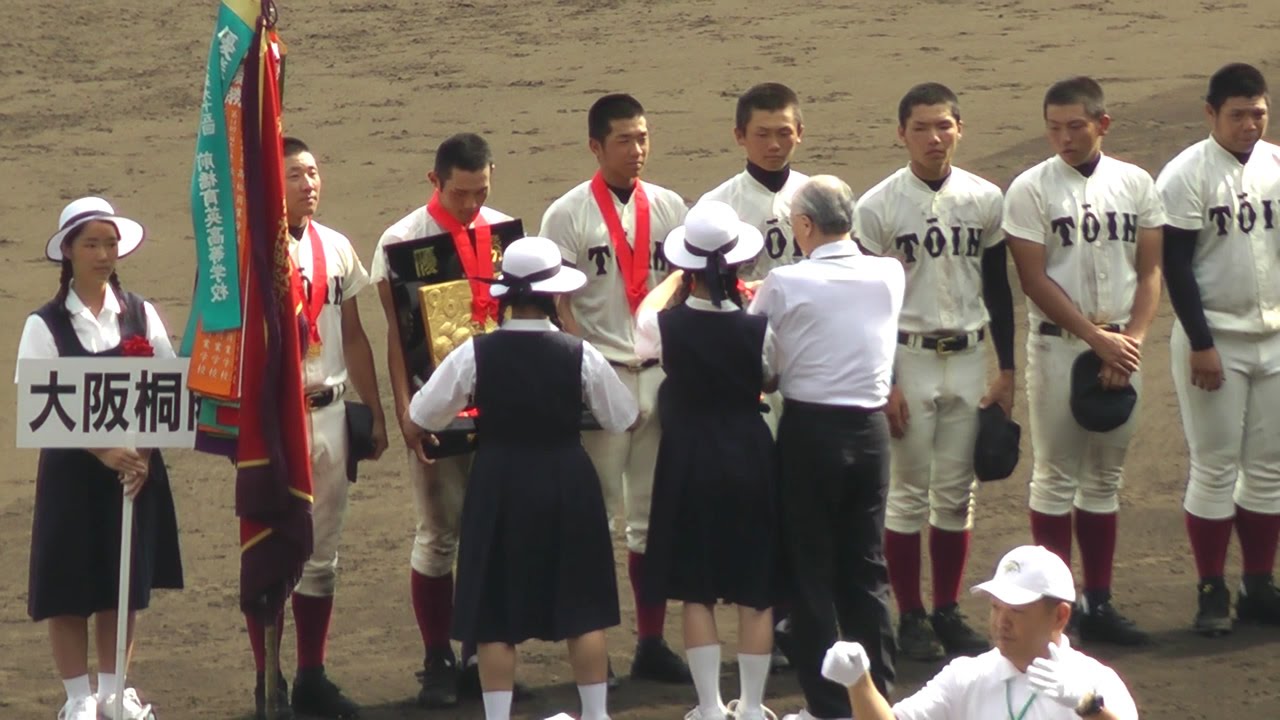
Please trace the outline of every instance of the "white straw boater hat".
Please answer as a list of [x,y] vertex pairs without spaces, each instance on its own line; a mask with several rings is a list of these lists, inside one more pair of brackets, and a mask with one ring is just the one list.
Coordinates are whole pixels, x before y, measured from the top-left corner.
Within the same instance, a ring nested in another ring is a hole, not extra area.
[[563,265],[560,251],[553,241],[539,237],[526,237],[515,241],[505,249],[502,262],[502,274],[491,286],[490,290],[493,297],[500,298],[508,294],[551,294],[571,292],[580,288],[586,283],[586,276],[580,271]]
[[714,254],[722,254],[724,266],[732,266],[746,262],[756,257],[763,247],[763,236],[757,228],[741,221],[731,206],[719,201],[703,201],[694,206],[687,214],[684,225],[676,228],[669,233],[663,246],[664,253],[668,261],[677,267],[688,270],[701,270],[707,266],[708,258]]
[[112,206],[105,199],[90,196],[78,199],[67,205],[62,211],[59,221],[59,229],[48,241],[46,248],[46,258],[58,263],[64,259],[61,247],[68,234],[85,223],[96,220],[110,222],[116,227],[119,237],[118,256],[122,258],[137,249],[145,238],[146,232],[141,224],[131,219],[116,214]]

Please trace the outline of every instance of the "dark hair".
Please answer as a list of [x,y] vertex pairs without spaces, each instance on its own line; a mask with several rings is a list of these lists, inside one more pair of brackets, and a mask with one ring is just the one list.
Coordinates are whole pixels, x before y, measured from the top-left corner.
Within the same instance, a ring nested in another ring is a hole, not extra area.
[[782,83],[767,82],[755,85],[740,96],[737,101],[735,117],[736,128],[740,131],[745,131],[754,111],[780,111],[794,107],[797,122],[801,121],[798,95],[790,88]]
[[296,137],[286,136],[283,140],[283,158],[289,158],[304,152],[310,152],[309,148],[305,142]]
[[536,293],[517,297],[512,297],[505,295],[499,299],[499,324],[504,324],[508,315],[508,310],[518,308],[531,308],[544,313],[557,328],[562,328],[557,309],[555,296],[543,293]]
[[1263,74],[1254,66],[1243,63],[1232,63],[1222,67],[1211,76],[1205,101],[1217,112],[1228,99],[1233,97],[1254,98],[1268,95],[1268,88]]
[[449,179],[455,169],[470,172],[479,172],[491,166],[493,162],[491,149],[483,137],[473,133],[460,133],[452,136],[440,144],[436,153],[433,171],[442,184]]
[[[53,303],[55,311],[69,314],[65,308],[65,303],[68,297],[73,276],[72,262],[66,257],[64,250],[64,255],[60,263],[61,267],[60,271],[59,288],[54,297]],[[117,272],[113,270],[109,278],[109,284],[116,294],[122,310],[125,306],[125,296]],[[70,231],[63,239],[61,245],[65,249],[69,249],[76,239],[82,234],[89,223],[85,222]]]
[[603,96],[594,102],[588,113],[588,129],[590,138],[602,142],[608,137],[612,129],[612,121],[617,120],[626,120],[642,117],[645,113],[643,106],[631,94],[617,93]]
[[[737,266],[728,266],[719,276],[724,296],[740,307],[745,308],[738,286]],[[704,275],[703,271],[686,270],[681,279],[681,286],[674,295],[671,305],[676,305],[682,303],[692,295],[695,279],[702,279]]]
[[951,89],[942,84],[934,82],[925,82],[910,88],[900,101],[898,108],[899,127],[905,128],[913,110],[917,106],[931,106],[945,104],[950,105],[950,112],[955,120],[960,121],[960,113],[958,97]]
[[1096,80],[1086,76],[1077,76],[1056,82],[1049,88],[1044,97],[1043,110],[1046,116],[1048,105],[1065,106],[1078,104],[1083,105],[1087,115],[1096,121],[1106,115],[1105,98],[1102,88]]

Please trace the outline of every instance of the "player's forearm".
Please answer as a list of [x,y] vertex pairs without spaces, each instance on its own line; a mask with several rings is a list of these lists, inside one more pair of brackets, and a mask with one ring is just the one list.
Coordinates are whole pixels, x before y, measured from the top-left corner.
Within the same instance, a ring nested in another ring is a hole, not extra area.
[[1207,321],[1197,280],[1195,276],[1193,264],[1197,235],[1195,231],[1166,226],[1162,252],[1163,273],[1174,312],[1187,335],[1192,350],[1204,350],[1214,347],[1214,341]]
[[860,720],[895,720],[895,716],[889,703],[880,693],[873,683],[869,674],[865,674],[853,685],[847,688],[854,717]]
[[1071,334],[1084,339],[1089,338],[1097,329],[1093,322],[1083,315],[1063,289],[1055,282],[1041,271],[1038,277],[1028,277],[1020,271],[1020,276],[1024,292],[1048,318],[1052,322]]
[[1161,271],[1156,265],[1139,278],[1129,322],[1124,331],[1128,335],[1140,341],[1144,339],[1157,310],[1161,291]]
[[409,405],[410,397],[409,387],[399,332],[398,322],[388,282],[383,281],[378,284],[379,293],[387,323],[387,354],[388,368],[393,394],[393,401],[397,420],[404,415]]
[[984,302],[990,317],[989,326],[1000,370],[1014,370],[1014,318],[1012,293],[1008,278],[1006,245],[1002,243],[985,251],[982,258],[982,270]]
[[366,336],[361,332],[358,338],[351,338],[344,335],[344,356],[348,371],[348,377],[364,404],[370,407],[376,422],[385,422],[385,415],[381,403],[372,350]]

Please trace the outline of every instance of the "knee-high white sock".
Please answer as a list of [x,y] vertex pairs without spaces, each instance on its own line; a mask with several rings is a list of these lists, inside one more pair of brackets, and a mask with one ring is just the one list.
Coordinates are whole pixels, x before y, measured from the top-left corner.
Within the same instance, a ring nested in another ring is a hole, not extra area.
[[513,695],[513,691],[485,691],[482,695],[486,720],[510,720],[510,711]]
[[74,678],[63,680],[64,687],[69,701],[73,701],[90,696],[92,692],[89,675],[85,674]]
[[117,675],[114,673],[108,673],[98,672],[98,682],[97,697],[101,700],[105,700],[120,690],[117,685]]
[[704,715],[714,715],[722,712],[719,678],[720,672],[721,647],[718,643],[686,649],[686,653],[698,699],[698,705]]
[[577,686],[582,707],[581,720],[608,720],[607,709],[607,683],[597,683],[595,684]]
[[739,712],[756,710],[762,707],[764,690],[770,667],[771,658],[770,654],[747,654],[739,653],[737,657],[740,675],[740,701]]

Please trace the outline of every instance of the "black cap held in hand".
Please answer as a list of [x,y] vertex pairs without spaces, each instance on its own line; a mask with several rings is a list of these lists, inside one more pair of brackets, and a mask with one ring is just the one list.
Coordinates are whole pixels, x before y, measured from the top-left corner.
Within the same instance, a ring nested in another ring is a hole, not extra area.
[[1019,460],[1020,426],[1005,414],[1004,410],[998,405],[994,404],[978,410],[979,427],[975,445],[974,458],[974,471],[979,480],[984,482],[1004,479],[1011,475]]
[[1113,390],[1104,389],[1099,375],[1104,365],[1099,355],[1090,350],[1080,354],[1073,364],[1071,375],[1070,407],[1076,422],[1084,429],[1093,432],[1108,432],[1121,426],[1128,420],[1136,405],[1138,394],[1132,385]]

